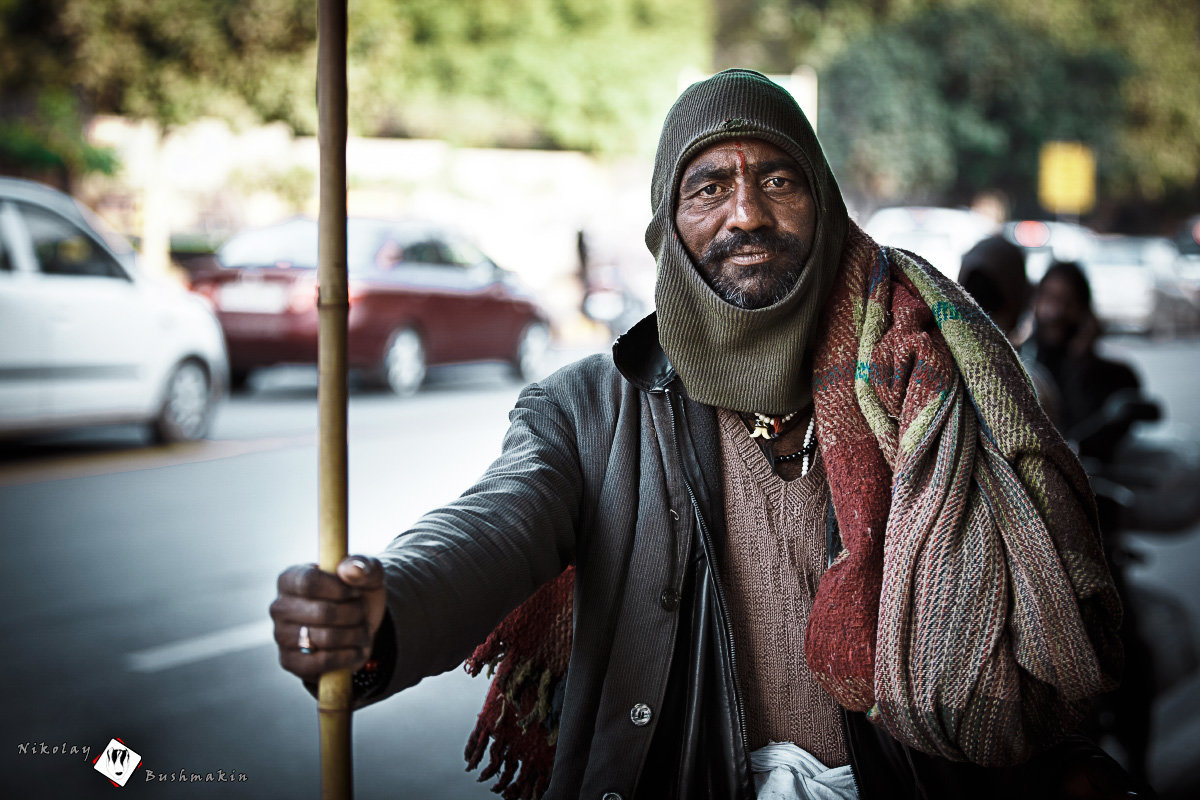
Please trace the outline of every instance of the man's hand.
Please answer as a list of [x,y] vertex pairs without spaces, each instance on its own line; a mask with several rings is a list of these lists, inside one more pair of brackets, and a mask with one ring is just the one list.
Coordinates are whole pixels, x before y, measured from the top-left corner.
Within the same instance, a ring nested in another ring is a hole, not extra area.
[[[274,624],[274,634],[283,668],[306,680],[313,681],[325,672],[341,669],[359,669],[370,656],[375,635],[382,621],[386,607],[382,564],[375,558],[354,555],[347,557],[338,565],[336,576],[323,572],[314,564],[294,566],[281,573],[277,583],[278,596],[269,608]],[[306,629],[310,652],[301,652],[302,627]]]

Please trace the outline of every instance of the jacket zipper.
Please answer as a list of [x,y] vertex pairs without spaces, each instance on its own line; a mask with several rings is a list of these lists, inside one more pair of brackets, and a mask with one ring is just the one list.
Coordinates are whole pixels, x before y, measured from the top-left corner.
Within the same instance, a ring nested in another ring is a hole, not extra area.
[[850,760],[850,770],[852,779],[855,789],[855,793],[859,800],[866,800],[862,793],[858,778],[858,771],[855,763],[856,759],[853,746],[849,732],[848,711],[843,707],[839,707],[841,725]]
[[687,476],[687,471],[682,454],[680,442],[680,431],[674,407],[674,393],[669,389],[662,389],[666,394],[676,453],[685,487],[697,519],[706,556],[708,558],[724,634],[730,657],[734,699],[736,703],[740,737],[744,748],[744,756],[748,759],[749,753],[744,706],[739,685],[735,646],[730,631],[731,624],[729,620],[723,589],[716,569],[717,563],[711,556],[714,549],[704,517],[691,484]]

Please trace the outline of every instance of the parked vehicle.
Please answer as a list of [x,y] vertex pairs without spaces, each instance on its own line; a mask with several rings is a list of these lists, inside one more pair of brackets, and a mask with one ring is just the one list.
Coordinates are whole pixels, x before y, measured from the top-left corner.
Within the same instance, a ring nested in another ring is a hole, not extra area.
[[49,187],[23,180],[0,178],[0,435],[10,436],[101,423],[146,423],[157,441],[191,440],[206,436],[215,406],[227,384],[228,367],[220,328],[207,303],[168,281],[157,281],[138,272],[131,246],[78,201]]
[[987,216],[965,209],[913,206],[882,208],[870,216],[863,230],[879,243],[911,251],[923,257],[946,276],[956,280],[959,273],[962,257],[978,241],[997,232],[998,226]]
[[[513,278],[468,242],[442,229],[421,223],[352,218],[348,222],[348,261],[350,304],[348,326],[349,367],[362,371],[368,379],[403,396],[418,390],[430,365],[489,360],[508,362],[520,376],[531,380],[541,372],[551,336],[545,314]],[[317,359],[317,223],[299,216],[278,224],[236,233],[218,251],[219,268],[198,271],[193,277],[193,289],[212,299],[226,336],[234,387],[244,386],[252,370],[280,364],[315,364]]]
[[1096,238],[1094,245],[1081,263],[1090,281],[1097,316],[1112,330],[1146,333],[1155,328],[1157,314],[1164,311],[1163,287],[1171,282],[1177,251],[1168,239],[1151,237],[1105,236]]
[[1193,333],[1200,330],[1200,216],[1195,216],[1186,221],[1173,240],[1179,255],[1169,268],[1161,271],[1156,286],[1157,302],[1154,332],[1166,334]]

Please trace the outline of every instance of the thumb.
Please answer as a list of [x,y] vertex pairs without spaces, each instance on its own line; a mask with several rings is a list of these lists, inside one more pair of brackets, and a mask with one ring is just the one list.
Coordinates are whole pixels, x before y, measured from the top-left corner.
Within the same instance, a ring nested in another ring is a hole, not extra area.
[[365,590],[375,590],[383,587],[383,570],[381,562],[376,558],[360,555],[349,555],[339,563],[336,571],[339,578],[348,585]]

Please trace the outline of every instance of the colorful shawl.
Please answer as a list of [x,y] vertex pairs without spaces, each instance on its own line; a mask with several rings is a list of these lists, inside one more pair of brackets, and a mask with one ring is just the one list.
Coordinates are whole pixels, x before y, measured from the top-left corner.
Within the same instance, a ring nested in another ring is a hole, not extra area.
[[[1074,456],[1037,405],[1031,386],[1007,340],[961,289],[918,258],[900,250],[882,249],[852,224],[836,287],[825,307],[814,367],[813,388],[818,433],[844,548],[821,580],[807,629],[806,660],[823,687],[845,708],[862,712],[907,746],[949,759],[993,766],[1016,764],[1070,732],[1085,711],[1088,699],[1114,687],[1120,660],[1118,600],[1101,550],[1088,481]],[[539,797],[548,782],[569,648],[572,571],[567,571],[511,614],[466,663],[471,674],[499,665],[468,750],[470,768],[478,764],[489,740],[491,761],[481,780],[504,769],[494,790],[511,799]]]

